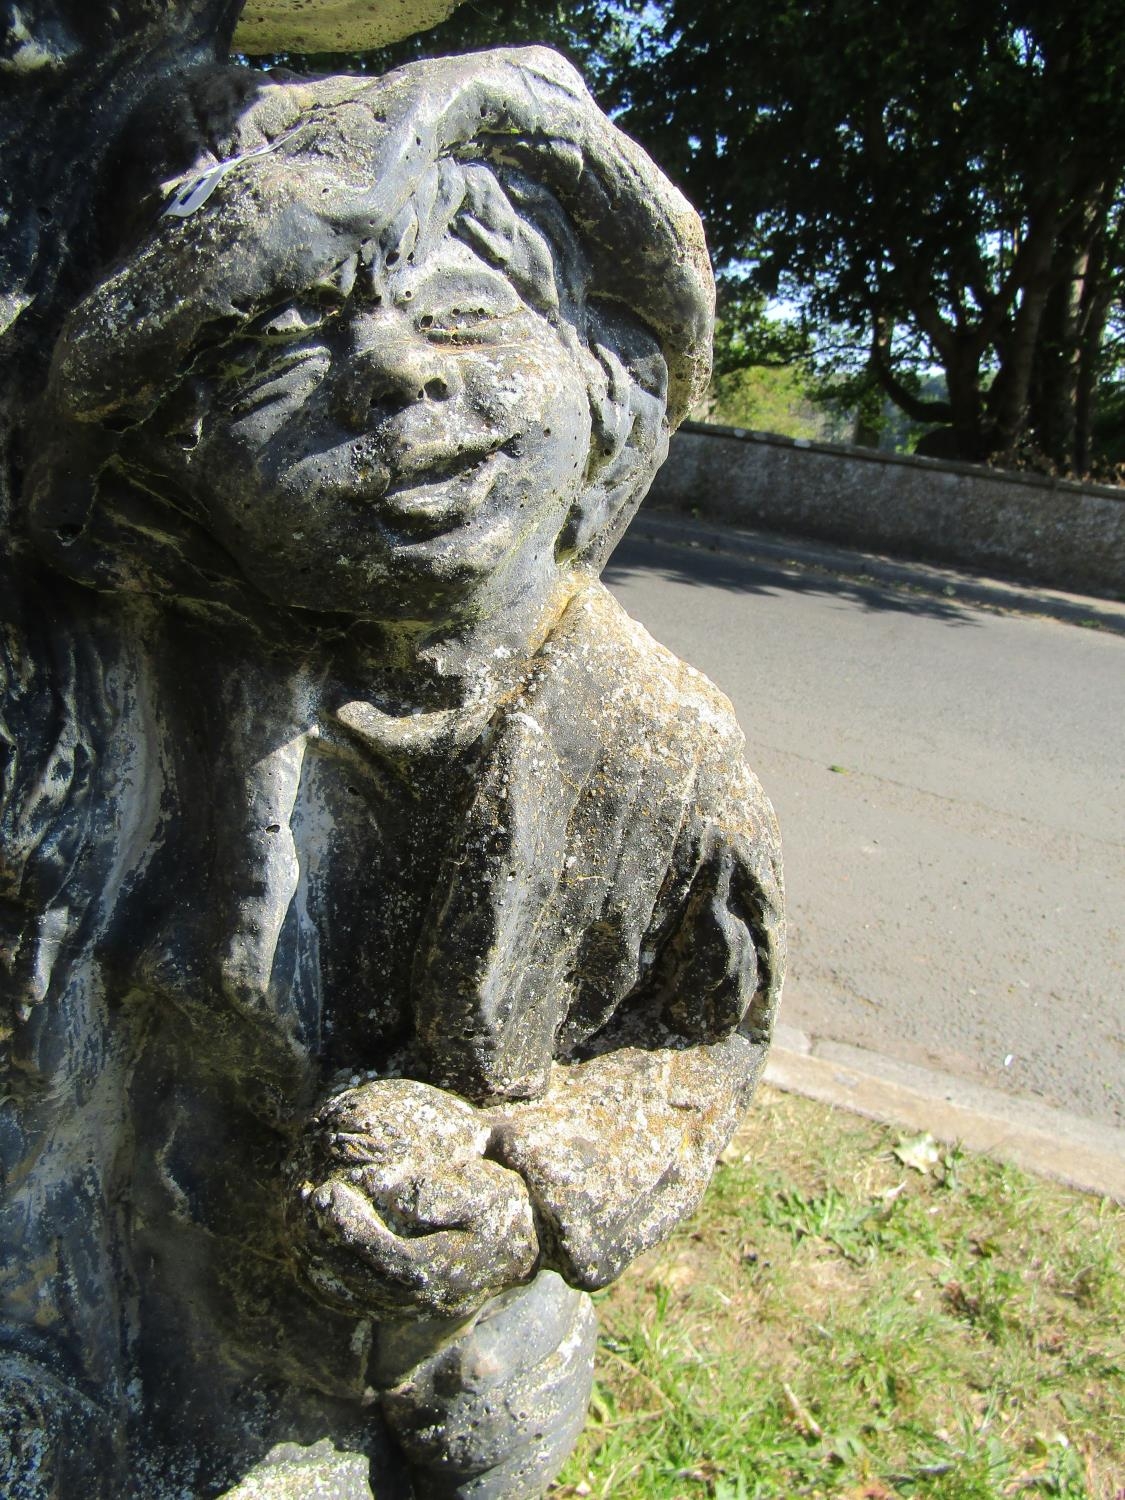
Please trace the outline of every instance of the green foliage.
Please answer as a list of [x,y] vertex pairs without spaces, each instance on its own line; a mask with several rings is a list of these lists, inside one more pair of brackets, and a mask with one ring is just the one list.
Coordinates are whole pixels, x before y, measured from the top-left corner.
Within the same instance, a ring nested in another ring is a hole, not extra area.
[[707,400],[695,414],[698,420],[746,429],[774,433],[794,438],[827,441],[847,440],[850,435],[845,422],[836,420],[819,406],[800,367],[776,367],[751,366],[714,379]]
[[599,1301],[603,1328],[597,1389],[588,1429],[555,1494],[611,1500],[788,1500],[796,1494],[854,1500],[996,1500],[1017,1495],[1113,1500],[1123,1479],[1118,1464],[1125,1447],[1125,1216],[1112,1205],[1031,1179],[999,1163],[767,1091],[725,1158],[696,1218]]
[[714,373],[719,378],[757,366],[781,367],[799,366],[807,361],[811,353],[811,343],[806,329],[798,322],[771,315],[766,298],[733,277],[720,281],[714,346]]
[[714,344],[714,373],[708,397],[695,415],[701,420],[792,437],[830,441],[851,438],[850,425],[814,367],[811,338],[802,322],[772,314],[763,295],[750,291],[740,278],[730,277],[720,281]]
[[[1110,309],[1121,302],[1125,255],[1125,13],[1120,0],[1094,0],[1080,7],[971,0],[918,10],[871,0],[787,0],[765,7],[752,0],[667,0],[661,32],[641,36],[635,62],[616,81],[625,121],[674,172],[704,212],[718,260],[745,266],[755,291],[799,302],[808,320],[829,343],[844,329],[882,387],[914,418],[953,423],[968,457],[1000,450],[1039,451],[1061,467],[1082,468],[1088,459],[1091,398]],[[946,372],[948,401],[922,403],[902,375],[937,364]]]
[[1101,388],[1093,426],[1092,443],[1093,451],[1105,469],[1115,468],[1119,472],[1125,471],[1125,380],[1107,380]]

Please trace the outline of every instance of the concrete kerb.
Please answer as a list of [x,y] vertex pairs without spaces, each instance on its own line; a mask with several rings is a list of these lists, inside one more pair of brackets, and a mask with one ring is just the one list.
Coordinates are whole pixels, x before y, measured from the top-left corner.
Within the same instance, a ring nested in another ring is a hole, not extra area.
[[1125,1131],[949,1074],[912,1065],[856,1047],[810,1037],[784,1025],[779,1027],[763,1079],[771,1086],[885,1123],[921,1132],[928,1131],[935,1139],[1003,1159],[1026,1171],[1125,1204]]
[[896,560],[885,556],[731,525],[686,518],[645,505],[632,524],[629,535],[649,538],[663,544],[742,557],[775,566],[781,571],[819,572],[855,582],[939,597],[951,603],[1050,618],[1125,635],[1125,603],[1057,590],[1010,583],[948,567]]

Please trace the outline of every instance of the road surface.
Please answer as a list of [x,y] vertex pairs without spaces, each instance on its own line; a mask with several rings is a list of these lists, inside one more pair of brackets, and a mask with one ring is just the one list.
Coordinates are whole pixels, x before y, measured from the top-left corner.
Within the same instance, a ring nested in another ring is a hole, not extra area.
[[1114,1126],[1125,1120],[1125,637],[1056,620],[976,608],[942,594],[869,583],[803,565],[801,544],[787,544],[793,564],[727,551],[729,532],[689,525],[693,545],[644,537],[644,516],[611,559],[605,582],[655,637],[708,674],[731,697],[747,736],[749,757],[777,808],[782,826],[791,927],[791,962],[782,1020],[814,1036],[851,1044],[1025,1094]]

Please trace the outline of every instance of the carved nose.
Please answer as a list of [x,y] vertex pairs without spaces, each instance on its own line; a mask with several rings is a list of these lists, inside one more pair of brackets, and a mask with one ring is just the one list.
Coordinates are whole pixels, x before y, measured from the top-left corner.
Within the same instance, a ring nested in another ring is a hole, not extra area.
[[355,354],[341,389],[343,414],[352,425],[365,429],[373,412],[394,412],[423,401],[442,402],[455,395],[460,386],[460,378],[454,364],[443,350],[424,344],[416,344],[401,338],[377,340]]

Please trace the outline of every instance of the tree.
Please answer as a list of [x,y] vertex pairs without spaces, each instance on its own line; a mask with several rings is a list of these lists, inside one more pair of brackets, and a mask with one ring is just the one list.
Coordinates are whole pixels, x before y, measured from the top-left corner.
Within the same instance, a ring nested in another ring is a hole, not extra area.
[[[821,335],[844,336],[853,357],[911,418],[943,424],[961,457],[1032,458],[1071,473],[1087,470],[1097,387],[1113,368],[1105,332],[1120,315],[1125,284],[1125,0],[1091,0],[1081,6],[999,0],[959,0],[920,9],[866,0],[667,0],[659,29],[634,33],[634,57],[613,84],[623,123],[647,145],[704,211],[714,253],[758,294],[794,300]],[[947,400],[921,397],[916,375],[936,366],[944,372]]]

